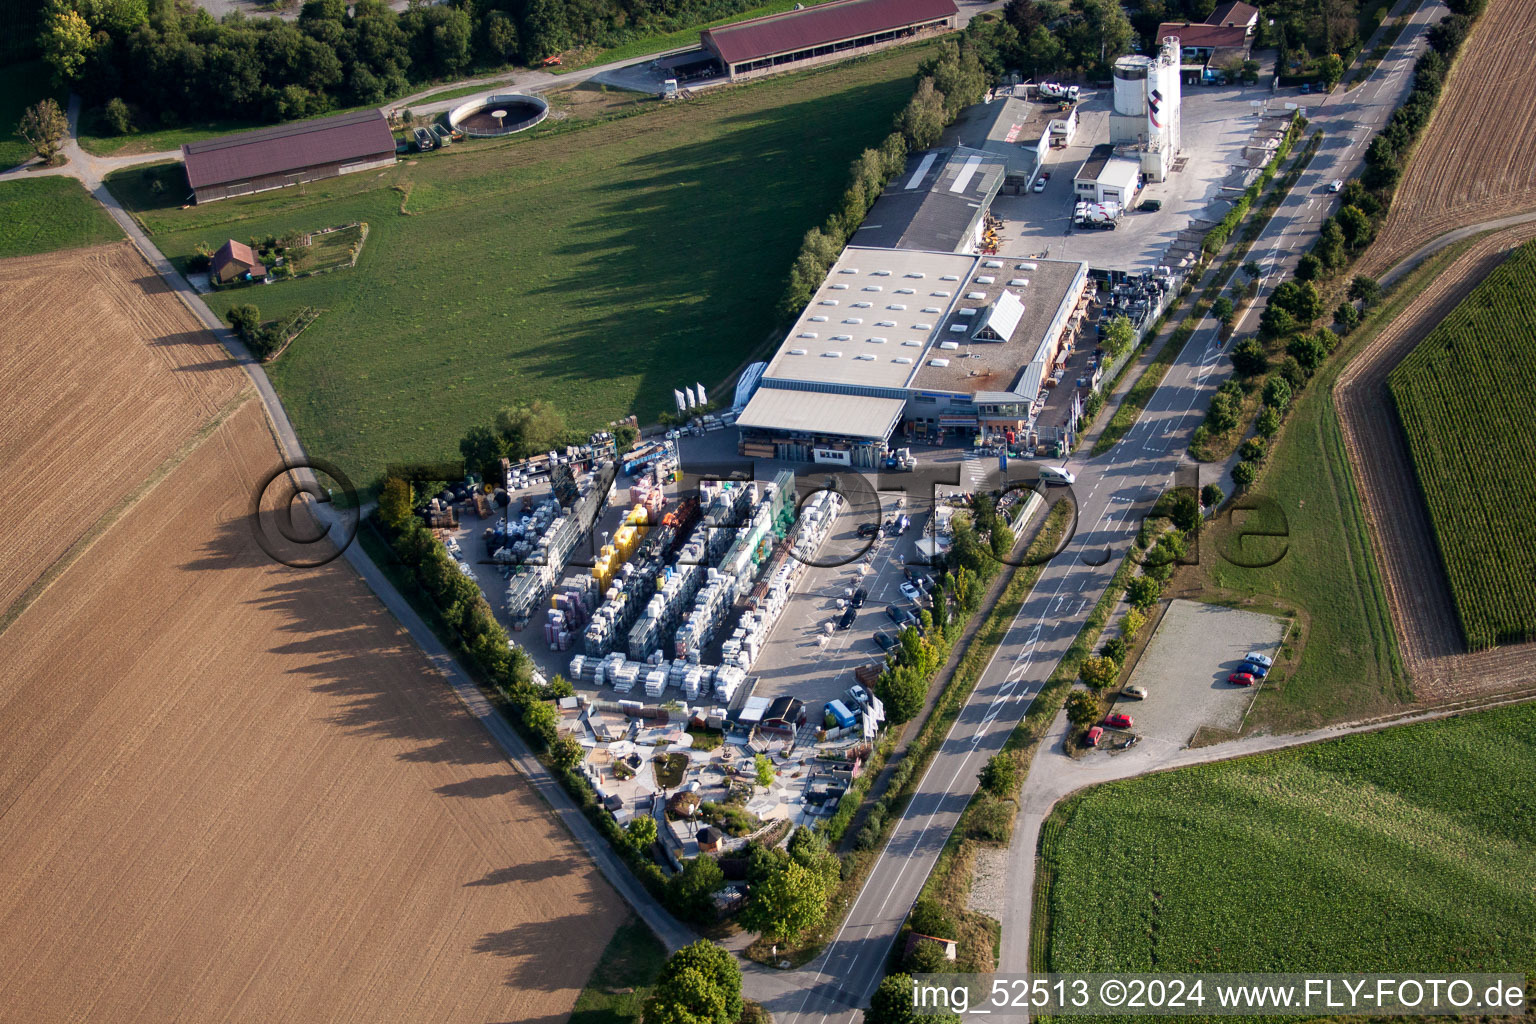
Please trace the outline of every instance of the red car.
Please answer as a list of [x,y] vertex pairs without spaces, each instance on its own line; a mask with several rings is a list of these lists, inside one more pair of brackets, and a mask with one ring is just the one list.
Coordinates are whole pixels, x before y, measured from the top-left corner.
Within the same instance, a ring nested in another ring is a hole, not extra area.
[[1114,713],[1106,716],[1105,722],[1109,726],[1122,729],[1128,729],[1132,727],[1134,723],[1132,717],[1123,713]]
[[1094,726],[1088,732],[1086,736],[1086,745],[1090,747],[1097,747],[1104,733],[1104,729],[1099,726]]
[[1248,672],[1234,672],[1228,676],[1228,682],[1235,685],[1244,686],[1251,686],[1255,685],[1257,681],[1254,675]]

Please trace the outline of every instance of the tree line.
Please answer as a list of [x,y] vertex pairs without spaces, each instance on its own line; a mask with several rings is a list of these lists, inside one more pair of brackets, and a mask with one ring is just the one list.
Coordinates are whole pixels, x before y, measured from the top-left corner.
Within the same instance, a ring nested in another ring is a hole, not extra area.
[[112,108],[107,124],[126,132],[136,119],[171,124],[195,119],[288,120],[351,106],[379,104],[408,92],[413,85],[521,63],[531,64],[573,47],[612,44],[649,33],[673,31],[749,7],[753,0],[454,0],[434,4],[416,3],[398,14],[380,0],[306,0],[295,23],[275,17],[250,18],[236,12],[219,19],[183,0],[47,0],[37,44],[57,79],[78,90],[90,103]]

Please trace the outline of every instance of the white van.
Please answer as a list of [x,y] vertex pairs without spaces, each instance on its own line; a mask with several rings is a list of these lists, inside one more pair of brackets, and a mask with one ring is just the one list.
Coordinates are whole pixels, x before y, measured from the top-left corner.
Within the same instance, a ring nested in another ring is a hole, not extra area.
[[1041,481],[1048,485],[1070,485],[1075,484],[1075,475],[1064,467],[1041,466],[1040,471]]

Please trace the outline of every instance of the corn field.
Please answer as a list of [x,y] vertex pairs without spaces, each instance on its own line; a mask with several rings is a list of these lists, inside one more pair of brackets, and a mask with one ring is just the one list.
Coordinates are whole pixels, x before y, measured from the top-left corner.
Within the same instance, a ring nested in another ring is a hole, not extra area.
[[1517,249],[1412,351],[1390,375],[1389,387],[1406,436],[1468,647],[1473,650],[1536,639],[1536,304],[1536,242]]

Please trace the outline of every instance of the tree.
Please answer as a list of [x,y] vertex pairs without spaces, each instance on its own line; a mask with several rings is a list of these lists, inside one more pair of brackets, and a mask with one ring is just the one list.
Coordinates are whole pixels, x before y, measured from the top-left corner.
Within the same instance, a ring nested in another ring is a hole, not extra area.
[[1245,377],[1252,377],[1264,373],[1268,368],[1268,357],[1262,344],[1256,339],[1249,337],[1236,346],[1230,356],[1236,372]]
[[577,740],[569,736],[565,736],[557,739],[550,749],[550,756],[552,761],[558,768],[568,771],[575,769],[581,763],[585,756],[585,750]]
[[1070,723],[1080,728],[1085,727],[1095,721],[1100,716],[1100,705],[1096,695],[1088,691],[1074,689],[1067,696],[1065,706]]
[[795,830],[787,845],[787,851],[792,858],[803,865],[810,866],[814,864],[829,851],[825,836],[814,828],[803,825]]
[[1171,493],[1166,502],[1166,511],[1171,521],[1178,530],[1187,534],[1197,530],[1201,520],[1199,503],[1192,489],[1181,488]]
[[1327,356],[1327,350],[1323,343],[1311,334],[1294,336],[1287,345],[1287,353],[1307,372],[1313,372],[1320,366]]
[[1315,281],[1324,276],[1325,266],[1323,261],[1316,255],[1309,253],[1300,257],[1295,272],[1295,276],[1298,281]]
[[506,445],[501,436],[484,426],[477,426],[471,428],[459,445],[460,452],[469,471],[479,474],[486,480],[497,480],[500,476],[499,462],[506,450]]
[[920,934],[945,939],[957,939],[959,935],[958,923],[950,907],[937,899],[927,898],[918,898],[908,916],[907,923],[912,930]]
[[927,693],[928,681],[915,665],[897,665],[887,666],[877,681],[878,694],[885,706],[888,719],[893,726],[911,720],[922,708]]
[[46,164],[53,163],[69,130],[68,121],[53,98],[44,98],[23,112],[16,133],[27,142],[37,156]]
[[1267,453],[1267,445],[1265,441],[1259,438],[1252,438],[1247,440],[1240,446],[1239,453],[1240,457],[1243,461],[1256,462],[1261,462]]
[[709,941],[702,939],[675,952],[664,966],[643,1011],[644,1024],[736,1024],[743,1011],[740,969],[731,953]]
[[536,399],[531,402],[502,410],[495,416],[495,427],[506,446],[506,454],[512,459],[521,459],[552,449],[565,433],[566,428],[562,414],[555,407],[541,399]]
[[551,677],[543,689],[542,695],[545,700],[552,700],[574,696],[574,685],[562,675],[558,673]]
[[1351,302],[1341,302],[1335,310],[1333,316],[1333,323],[1340,328],[1342,333],[1347,334],[1360,324],[1361,316],[1359,311]]
[[1230,298],[1224,295],[1215,300],[1211,309],[1212,315],[1224,326],[1230,325],[1234,314],[1234,304]]
[[410,482],[397,477],[387,477],[381,487],[378,502],[378,512],[380,520],[385,527],[392,532],[398,532],[413,518],[414,496]]
[[943,972],[951,966],[941,945],[930,941],[919,941],[905,958],[901,966],[912,975],[935,974]]
[[1380,287],[1375,279],[1365,275],[1356,275],[1352,280],[1349,288],[1348,297],[1352,300],[1360,300],[1367,309],[1380,299]]
[[1344,234],[1335,218],[1330,217],[1326,219],[1320,228],[1318,240],[1313,251],[1325,268],[1331,271],[1341,269],[1347,262],[1348,258]]
[[932,77],[925,77],[920,81],[916,90],[905,107],[895,118],[895,127],[913,151],[931,148],[938,142],[946,124],[945,97],[937,90]]
[[[1054,33],[1041,24],[1032,29],[1025,39],[1020,62],[1021,69],[1026,76],[1037,80],[1048,76],[1061,69],[1065,62],[1065,52],[1061,42]],[[1032,0],[1021,0],[1021,2],[1033,5]]]
[[626,832],[629,839],[636,847],[642,850],[649,849],[658,839],[658,829],[655,819],[649,815],[641,815],[631,820],[626,827]]
[[1220,392],[1213,396],[1207,413],[1206,424],[1213,433],[1224,433],[1237,425],[1239,418],[1239,404],[1228,394]]
[[725,881],[723,873],[715,859],[707,855],[701,855],[684,863],[681,871],[668,880],[667,891],[667,901],[670,908],[685,920],[695,923],[706,923],[713,920],[716,911],[712,895],[723,886]]
[[80,14],[63,3],[55,3],[46,17],[43,30],[38,40],[44,60],[52,69],[54,83],[61,84],[72,81],[77,78],[94,48],[92,28]]
[[130,110],[125,102],[119,97],[112,97],[103,108],[103,119],[114,134],[121,135],[128,133],[132,127]]
[[741,924],[774,942],[787,940],[820,923],[827,911],[827,891],[823,879],[813,871],[791,860],[786,860],[764,880],[751,886],[751,891],[739,917]]
[[[1112,684],[1118,675],[1119,666],[1113,659],[1102,656],[1092,656],[1084,659],[1079,668],[1079,678],[1092,690],[1099,691]],[[1156,589],[1154,584],[1153,594],[1155,599]]]
[[226,318],[234,330],[243,338],[248,338],[260,325],[260,314],[258,308],[254,305],[248,303],[232,307],[226,314]]
[[[979,774],[979,779],[983,788],[999,797],[1010,797],[1016,792],[1019,783],[1017,765],[1016,761],[1009,753],[999,753],[988,759]],[[953,938],[957,936],[945,932],[942,937]],[[937,935],[938,933],[929,931],[923,934]]]
[[1345,69],[1342,58],[1337,54],[1329,54],[1319,60],[1317,67],[1318,73],[1325,90],[1330,92],[1342,77]]
[[[526,727],[547,746],[552,743],[556,737],[558,717],[554,708],[551,704],[541,701],[534,701],[526,706],[523,711],[523,721]],[[454,574],[465,580],[463,574],[454,569]]]
[[1131,321],[1122,314],[1111,321],[1106,332],[1103,344],[1112,359],[1116,358],[1129,349],[1135,342],[1135,328]]
[[1281,418],[1280,413],[1275,407],[1265,407],[1256,420],[1256,431],[1265,438],[1273,437],[1278,431],[1281,425]]
[[1127,585],[1125,593],[1127,601],[1136,609],[1145,610],[1153,606],[1156,602],[1160,594],[1160,588],[1156,581],[1143,576],[1138,576],[1131,579]]
[[1259,337],[1266,339],[1275,339],[1287,336],[1295,331],[1298,326],[1294,317],[1289,311],[1275,303],[1272,297],[1261,314],[1259,324]]
[[1265,406],[1282,411],[1288,407],[1292,398],[1292,393],[1289,383],[1280,376],[1272,376],[1266,381],[1262,390],[1262,401]]
[[1222,487],[1215,483],[1208,483],[1201,488],[1201,503],[1206,508],[1216,508],[1221,504],[1225,497]]
[[1250,461],[1241,461],[1233,469],[1233,480],[1240,488],[1245,489],[1253,484],[1257,476],[1257,470],[1255,464]]
[[1138,609],[1132,608],[1125,613],[1121,620],[1121,634],[1130,642],[1137,636],[1145,625],[1147,620],[1145,613]]
[[1256,280],[1262,275],[1262,268],[1258,262],[1250,260],[1245,262],[1242,266],[1243,272],[1252,280]]
[[1357,251],[1367,245],[1372,240],[1374,232],[1371,220],[1363,211],[1356,207],[1345,205],[1336,214],[1336,220],[1344,238],[1345,243],[1351,251]]
[[559,0],[528,0],[521,23],[523,40],[522,53],[524,63],[532,65],[546,57],[557,54],[568,47],[570,40],[566,17],[566,5]]
[[763,754],[757,754],[754,760],[755,778],[757,785],[763,788],[767,788],[772,785],[777,775],[775,768],[770,758]]
[[1005,561],[1012,550],[1016,539],[1013,530],[1000,518],[995,522],[990,535],[990,546],[994,557],[1001,561]]

